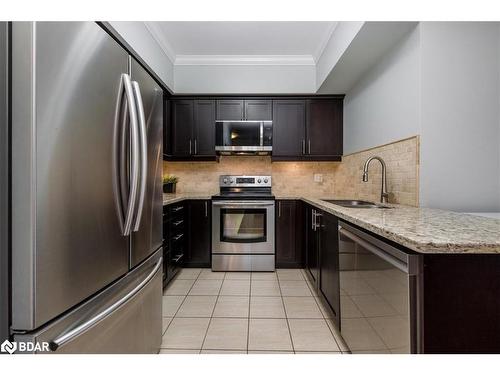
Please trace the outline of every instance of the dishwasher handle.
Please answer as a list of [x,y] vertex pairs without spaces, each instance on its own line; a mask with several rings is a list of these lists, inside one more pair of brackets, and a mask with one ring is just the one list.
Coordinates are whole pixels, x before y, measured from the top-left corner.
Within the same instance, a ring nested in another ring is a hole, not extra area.
[[406,273],[409,273],[409,269],[408,264],[388,253],[379,247],[372,244],[359,236],[348,230],[339,225],[339,234],[343,235],[351,240],[355,243],[359,244],[365,249],[371,252],[375,255],[381,258],[400,270]]

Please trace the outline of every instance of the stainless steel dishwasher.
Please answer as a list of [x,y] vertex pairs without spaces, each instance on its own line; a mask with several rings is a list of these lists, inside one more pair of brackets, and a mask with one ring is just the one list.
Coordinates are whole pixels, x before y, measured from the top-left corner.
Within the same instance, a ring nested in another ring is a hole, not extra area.
[[346,346],[352,353],[421,353],[422,311],[421,303],[423,261],[421,255],[408,253],[387,242],[339,220],[339,255],[341,322],[340,330]]

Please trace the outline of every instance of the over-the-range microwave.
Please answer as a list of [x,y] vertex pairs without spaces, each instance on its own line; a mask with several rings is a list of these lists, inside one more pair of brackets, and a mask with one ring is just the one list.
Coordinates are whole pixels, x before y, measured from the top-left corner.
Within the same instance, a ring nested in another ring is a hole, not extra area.
[[252,121],[248,120],[234,121],[224,121],[220,120],[215,122],[216,134],[215,150],[218,154],[269,154],[272,150],[272,121]]

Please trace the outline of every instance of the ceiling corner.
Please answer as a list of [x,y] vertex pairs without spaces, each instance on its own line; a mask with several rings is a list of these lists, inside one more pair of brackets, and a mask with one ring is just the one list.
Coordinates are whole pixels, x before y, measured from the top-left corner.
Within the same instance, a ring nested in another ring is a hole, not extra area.
[[145,21],[143,23],[148,31],[159,46],[171,62],[175,64],[176,59],[176,55],[173,49],[168,41],[166,40],[158,26],[153,22],[149,22]]

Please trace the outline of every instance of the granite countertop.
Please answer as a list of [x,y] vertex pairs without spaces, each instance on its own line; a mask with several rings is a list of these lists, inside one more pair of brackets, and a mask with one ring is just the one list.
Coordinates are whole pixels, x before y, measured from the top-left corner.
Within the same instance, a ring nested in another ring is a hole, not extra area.
[[[276,196],[276,199],[299,199],[320,209],[330,213],[345,221],[349,222],[420,253],[465,253],[500,254],[500,220],[436,209],[418,208],[400,205],[389,205],[391,209],[365,208],[347,208],[322,201],[321,198],[302,196]],[[164,194],[163,204],[170,204],[186,199],[210,199],[212,195],[192,194]]]
[[500,254],[500,219],[487,218],[449,211],[436,209],[420,208],[398,205],[389,205],[391,209],[365,208],[347,208],[325,202],[318,198],[301,197],[302,200],[316,207],[333,214],[338,217],[406,247],[420,253],[484,253]]
[[182,201],[183,200],[197,200],[195,199],[203,200],[207,200],[211,199],[212,194],[208,195],[199,194],[191,193],[186,193],[176,194],[178,193],[168,194],[164,193],[163,196],[163,205],[167,205]]

